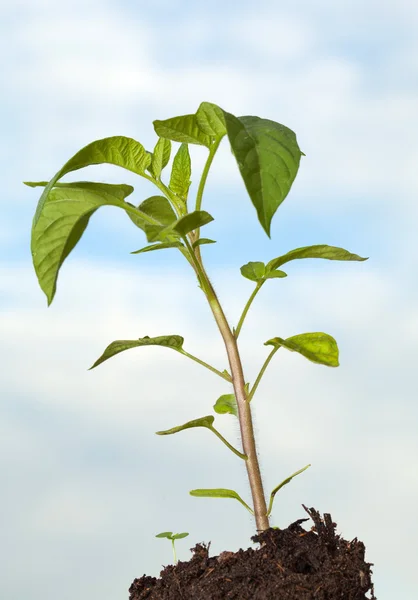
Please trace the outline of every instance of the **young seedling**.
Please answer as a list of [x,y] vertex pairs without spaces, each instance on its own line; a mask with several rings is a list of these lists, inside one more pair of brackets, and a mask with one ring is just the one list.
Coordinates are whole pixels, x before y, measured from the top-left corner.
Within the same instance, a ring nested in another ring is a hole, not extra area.
[[[105,350],[91,368],[126,350],[155,344],[171,349],[195,361],[232,385],[233,391],[219,397],[213,407],[216,414],[230,414],[239,420],[241,448],[233,447],[214,426],[214,415],[208,415],[157,433],[161,435],[168,435],[192,428],[205,428],[212,432],[245,464],[251,491],[251,507],[234,489],[194,489],[189,494],[199,497],[231,498],[239,501],[254,517],[257,531],[267,530],[276,492],[311,465],[305,465],[272,490],[267,507],[258,460],[252,420],[251,402],[269,363],[280,349],[295,352],[313,362],[331,367],[338,367],[338,347],[334,338],[323,332],[303,333],[286,338],[275,336],[265,342],[271,349],[253,385],[246,384],[238,344],[238,339],[250,307],[261,288],[270,280],[282,280],[288,275],[280,268],[291,261],[312,258],[336,261],[362,261],[366,259],[341,248],[322,244],[297,248],[265,262],[257,261],[249,262],[241,267],[241,275],[256,284],[235,327],[230,326],[202,260],[201,246],[216,243],[211,239],[201,237],[201,229],[214,219],[202,207],[203,193],[211,165],[222,139],[227,137],[249,196],[256,210],[259,222],[269,238],[272,219],[277,209],[287,196],[297,173],[302,154],[293,131],[274,121],[253,116],[236,117],[214,104],[203,102],[196,113],[153,122],[158,139],[152,152],[148,151],[136,140],[121,136],[110,137],[92,142],[73,156],[50,181],[32,182],[26,185],[44,187],[33,222],[31,247],[34,266],[40,285],[50,304],[55,296],[58,273],[63,263],[80,239],[95,211],[102,206],[116,206],[125,212],[136,227],[145,233],[148,244],[132,254],[175,248],[180,252],[194,270],[199,286],[206,298],[224,342],[230,370],[220,370],[183,349],[184,338],[179,335],[166,335],[114,341]],[[60,183],[60,179],[67,174],[87,166],[103,163],[117,165],[135,173],[155,185],[159,192],[136,205],[126,201],[134,189],[130,185],[87,182]],[[201,145],[209,151],[198,186],[194,207],[190,207],[189,192],[191,172],[190,144]],[[162,173],[170,159],[172,142],[180,143],[172,164],[170,177],[163,182]]]
[[166,538],[170,540],[171,540],[174,559],[174,564],[177,564],[178,560],[177,559],[175,547],[175,540],[180,539],[187,537],[190,534],[185,532],[183,533],[178,533],[173,535],[173,533],[171,532],[163,532],[161,533],[156,535],[155,537],[160,538]]

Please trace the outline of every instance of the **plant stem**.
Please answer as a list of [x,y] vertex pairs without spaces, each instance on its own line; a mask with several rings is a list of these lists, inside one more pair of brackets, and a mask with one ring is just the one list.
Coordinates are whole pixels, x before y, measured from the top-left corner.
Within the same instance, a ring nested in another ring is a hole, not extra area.
[[198,363],[215,373],[230,383],[231,379],[229,375],[221,372],[215,368],[198,358],[190,354],[181,348],[175,348],[175,350],[184,355],[188,357]]
[[[203,194],[206,182],[211,165],[222,138],[215,141],[209,150],[209,154],[204,167],[200,181],[196,197],[196,201],[195,210],[200,212],[202,202]],[[200,228],[196,230],[196,231],[193,237],[193,242],[197,241],[200,236]],[[196,248],[196,255],[199,261],[201,260],[200,248],[198,245]]]
[[248,397],[248,401],[251,401],[259,384],[264,373],[269,363],[274,355],[278,350],[281,346],[276,346],[271,352],[267,358],[261,369],[253,386],[250,392]]
[[269,522],[266,503],[256,449],[250,405],[246,395],[244,375],[236,339],[227,321],[215,292],[209,280],[206,275],[209,291],[208,300],[219,329],[225,344],[229,362],[237,404],[241,435],[244,454],[248,457],[245,462],[251,490],[257,530],[262,531],[269,528]]
[[235,330],[235,338],[238,339],[239,334],[243,324],[244,320],[249,309],[256,295],[261,288],[262,286],[265,282],[265,280],[264,280],[257,282],[256,288],[255,288],[246,304],[242,314],[239,321],[237,328]]
[[243,451],[247,458],[245,462],[252,495],[256,526],[258,531],[263,531],[269,528],[269,519],[267,515],[267,508],[256,449],[250,404],[246,392],[244,375],[236,339],[230,327],[211,283],[204,269],[201,259],[198,259],[188,239],[184,237],[183,239],[190,253],[194,268],[207,298],[214,317],[224,341],[228,358],[237,405]]
[[174,558],[174,564],[177,564],[177,559],[175,547],[175,541],[174,539],[170,540],[172,541],[172,546]]

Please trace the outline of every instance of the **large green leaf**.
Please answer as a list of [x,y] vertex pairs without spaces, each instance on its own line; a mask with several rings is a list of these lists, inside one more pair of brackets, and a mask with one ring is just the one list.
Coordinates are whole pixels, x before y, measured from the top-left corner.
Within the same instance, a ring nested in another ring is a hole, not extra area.
[[205,134],[198,125],[195,113],[163,120],[155,120],[153,123],[155,131],[158,136],[174,141],[184,143],[189,143],[207,146],[208,148],[211,144],[211,137]]
[[174,427],[170,429],[156,432],[157,435],[170,435],[190,428],[201,427],[205,427],[211,429],[215,418],[211,415],[209,415],[204,417],[192,420],[182,425]]
[[259,221],[269,237],[272,219],[277,209],[286,197],[297,174],[302,153],[298,145],[295,133],[286,127],[273,121],[253,116],[236,117],[224,111],[225,119],[229,141],[247,190],[253,204],[256,209]]
[[199,497],[222,498],[230,498],[238,500],[252,515],[254,512],[248,505],[239,495],[238,493],[233,490],[221,488],[216,489],[196,489],[189,492],[191,496]]
[[93,369],[105,361],[119,353],[129,349],[144,346],[156,345],[171,348],[175,350],[181,349],[185,338],[177,335],[168,335],[166,336],[158,336],[152,338],[148,336],[134,340],[118,340],[113,342],[106,348],[104,352],[89,370]]
[[186,201],[191,181],[190,179],[191,175],[191,162],[188,147],[186,143],[182,143],[174,158],[169,185],[169,189]]
[[271,260],[267,265],[267,270],[271,271],[292,260],[308,258],[317,258],[330,260],[347,261],[364,261],[368,258],[363,258],[344,249],[337,247],[326,245],[314,245],[295,249],[283,255]]
[[339,366],[339,353],[337,344],[334,338],[327,334],[320,332],[311,332],[297,335],[284,339],[278,337],[268,340],[264,345],[269,345],[283,347],[293,352],[297,352],[313,362],[331,367],[335,367]]
[[122,167],[135,173],[144,176],[146,168],[150,165],[151,157],[140,143],[133,139],[122,136],[115,136],[95,141],[87,145],[78,152],[68,161],[64,165],[49,182],[44,191],[39,201],[34,218],[34,226],[39,219],[50,191],[61,177],[68,173],[85,167],[90,165],[107,163]]
[[171,141],[167,139],[163,138],[159,138],[154,149],[151,160],[150,171],[154,178],[159,179],[162,171],[169,161],[171,152]]
[[[41,288],[47,296],[49,305],[52,301],[55,294],[58,274],[64,261],[79,241],[86,228],[90,218],[100,206],[116,206],[127,210],[130,205],[123,200],[134,190],[131,186],[88,182],[75,182],[71,184],[59,184],[51,190],[44,204],[38,219],[32,225],[31,248],[34,267]],[[29,186],[44,185],[44,182],[35,183],[29,182]]]
[[227,132],[224,114],[224,111],[217,105],[207,102],[202,102],[196,114],[196,119],[198,126],[204,134],[214,138],[221,139]]

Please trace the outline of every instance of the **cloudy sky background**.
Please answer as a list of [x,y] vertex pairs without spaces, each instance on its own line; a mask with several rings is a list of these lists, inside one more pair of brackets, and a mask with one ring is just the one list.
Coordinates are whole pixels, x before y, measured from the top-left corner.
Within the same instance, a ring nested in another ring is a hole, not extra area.
[[[228,367],[222,341],[189,265],[176,250],[133,256],[128,253],[144,245],[145,238],[119,209],[101,209],[60,274],[57,296],[49,309],[33,273],[29,248],[30,226],[40,191],[24,187],[21,181],[49,179],[76,151],[94,139],[120,134],[134,137],[151,150],[156,140],[151,121],[195,111],[202,100],[215,102],[236,115],[251,114],[276,120],[293,129],[305,154],[292,192],[274,216],[270,241],[258,222],[225,139],[213,164],[203,205],[215,218],[204,234],[219,242],[201,249],[205,263],[231,325],[235,326],[254,285],[240,276],[239,267],[252,259],[266,261],[296,247],[318,243],[337,245],[371,259],[364,263],[301,261],[288,264],[288,279],[268,282],[254,302],[239,339],[245,375],[252,384],[269,351],[262,344],[269,338],[319,330],[335,335],[340,347],[340,368],[326,369],[285,351],[274,357],[254,400],[254,415],[266,491],[309,462],[313,466],[276,496],[273,524],[283,527],[305,515],[301,503],[331,513],[345,539],[358,538],[365,542],[379,600],[416,599],[415,565],[418,503],[416,373],[418,342],[417,228],[418,8],[412,0],[280,2],[169,2],[75,0],[69,5],[46,0],[4,2],[0,5],[2,173],[3,189],[0,231],[0,339],[1,365],[0,440],[1,598],[20,600],[29,592],[32,600],[72,599],[125,600],[131,580],[145,573],[154,575],[173,559],[169,543],[154,537],[160,530],[190,531],[190,537],[177,543],[179,558],[186,560],[194,543],[211,541],[212,554],[250,546],[254,528],[251,518],[237,502],[191,498],[187,491],[197,487],[229,487],[250,498],[243,464],[207,431],[191,431],[160,439],[154,432],[209,413],[218,395],[230,391],[225,382],[186,358],[162,348],[130,350],[92,372],[86,371],[111,340],[176,333],[185,337],[184,349],[221,369]],[[154,192],[151,184],[116,167],[100,165],[65,178],[131,183],[137,204]],[[232,443],[238,443],[238,427],[231,416],[218,416],[216,423]],[[206,150],[192,148],[194,193]]]

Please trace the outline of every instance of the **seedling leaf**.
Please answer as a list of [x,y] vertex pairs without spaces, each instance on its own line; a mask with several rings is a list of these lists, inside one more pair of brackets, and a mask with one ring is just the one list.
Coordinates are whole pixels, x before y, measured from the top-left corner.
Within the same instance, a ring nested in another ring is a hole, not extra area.
[[197,122],[195,113],[163,120],[155,120],[153,123],[155,131],[159,136],[176,142],[197,144],[209,147],[211,144],[211,138],[202,131]]
[[208,212],[204,211],[194,211],[180,218],[173,227],[173,230],[177,232],[184,237],[188,233],[205,225],[214,220],[214,219]]
[[252,281],[259,281],[263,279],[265,274],[266,267],[263,262],[250,262],[240,268],[241,274],[246,278]]
[[272,219],[277,209],[286,197],[297,174],[302,153],[298,145],[295,133],[286,127],[273,121],[253,116],[236,117],[224,111],[228,137],[242,177],[248,193],[253,204],[256,209],[259,221],[269,237]]
[[304,471],[312,465],[310,463],[303,468],[297,471],[290,476],[284,480],[271,492],[269,506],[267,514],[268,517],[270,515],[272,510],[274,498],[276,494],[281,488],[287,484],[296,476]]
[[331,367],[335,367],[339,366],[338,356],[339,354],[337,343],[333,337],[327,334],[320,332],[314,332],[301,334],[284,339],[278,337],[268,340],[264,345],[281,346],[293,352],[297,352],[313,362]]
[[205,427],[211,429],[212,425],[214,421],[214,417],[211,415],[209,415],[204,417],[192,420],[182,425],[174,427],[170,429],[156,432],[157,435],[170,435],[190,428],[201,427]]
[[342,248],[326,245],[314,245],[312,246],[302,247],[293,250],[268,262],[267,265],[267,271],[271,271],[292,260],[308,258],[317,258],[330,260],[347,261],[364,261],[369,259],[363,258]]
[[162,171],[168,163],[170,158],[171,150],[171,141],[167,139],[163,138],[159,138],[155,146],[154,151],[152,155],[150,169],[151,173],[155,179],[159,179]]
[[246,502],[240,497],[238,493],[233,490],[227,489],[219,488],[217,489],[196,489],[189,492],[191,496],[199,497],[222,498],[230,498],[238,500],[250,513],[254,515],[254,511],[250,508]]
[[207,244],[216,243],[216,241],[206,238],[199,238],[199,239],[194,242],[193,241],[192,247],[194,248],[201,245]]
[[282,278],[287,277],[287,273],[281,270],[275,270],[273,271],[267,272],[263,278],[265,280],[272,278]]
[[[64,261],[80,240],[89,222],[90,218],[100,206],[116,206],[125,210],[128,205],[124,200],[133,190],[132,186],[87,182],[75,182],[75,183],[58,185],[51,190],[43,202],[41,211],[37,219],[33,221],[31,240],[31,249],[35,271],[41,288],[47,296],[50,305],[55,295],[58,274]],[[44,181],[37,183],[28,183],[32,186],[43,185]]]
[[182,539],[190,535],[188,534],[190,533],[184,532],[182,533],[174,534],[172,538],[174,540],[178,539]]
[[163,532],[158,534],[154,537],[159,538],[165,538],[172,539],[173,532]]
[[157,345],[167,347],[176,350],[181,349],[185,338],[177,335],[168,335],[166,336],[160,336],[152,338],[148,336],[134,340],[118,340],[113,342],[106,348],[104,352],[89,370],[93,369],[105,361],[119,353],[129,349],[144,346]]
[[217,105],[207,102],[202,102],[196,114],[196,120],[199,127],[204,134],[217,139],[221,139],[227,132],[223,110]]
[[231,414],[238,417],[238,412],[235,394],[226,394],[219,397],[213,407],[216,413],[221,414]]
[[148,246],[145,247],[136,251],[131,252],[131,254],[136,254],[158,250],[168,248],[172,248],[185,246],[180,242],[165,242],[163,243],[159,243]]
[[191,176],[191,161],[187,143],[182,143],[174,158],[171,175],[169,186],[170,190],[185,200],[187,199],[188,192],[191,182],[190,178]]

